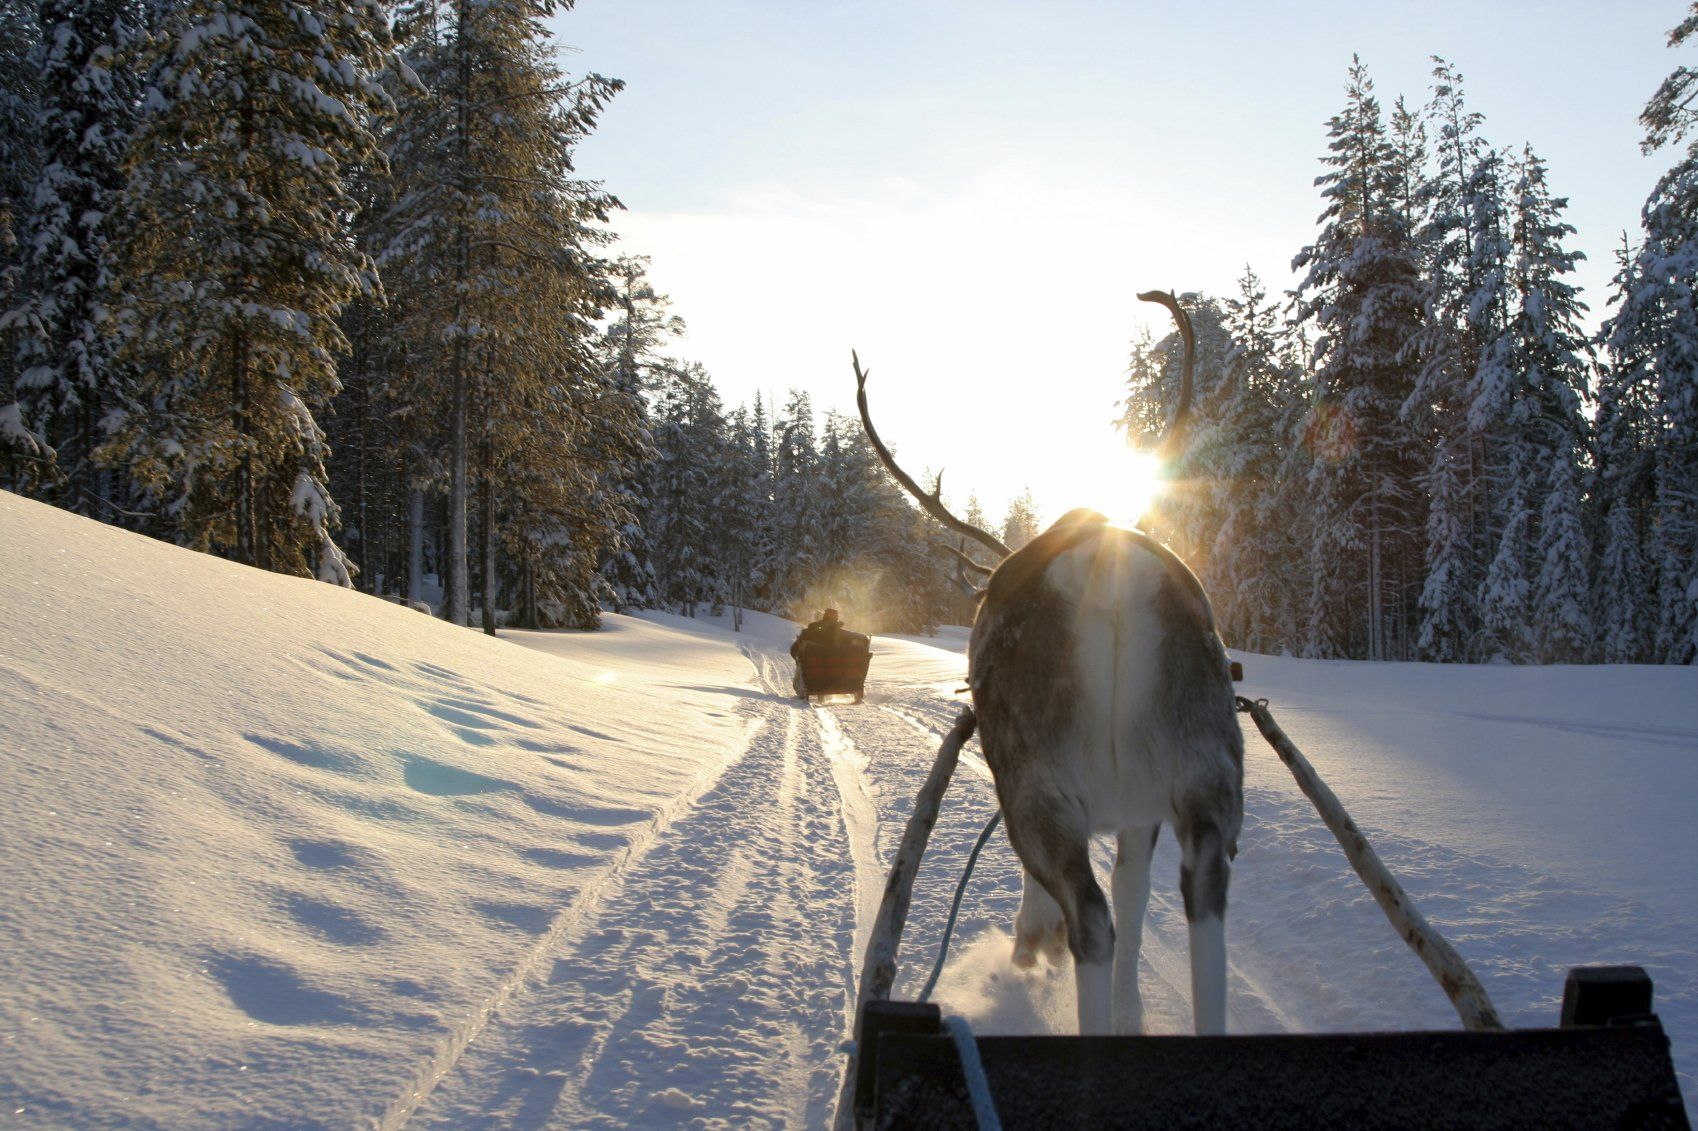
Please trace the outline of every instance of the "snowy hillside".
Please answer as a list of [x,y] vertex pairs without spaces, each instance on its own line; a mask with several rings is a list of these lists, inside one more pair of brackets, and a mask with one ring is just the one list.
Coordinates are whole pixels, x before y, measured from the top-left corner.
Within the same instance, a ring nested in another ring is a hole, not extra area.
[[[0,1111],[22,1127],[250,1127],[821,1126],[831,1116],[861,940],[910,801],[958,704],[964,636],[878,640],[866,705],[804,709],[787,699],[789,624],[756,615],[745,632],[668,617],[610,617],[604,634],[510,633],[495,641],[373,598],[191,554],[0,493]],[[1690,1110],[1698,1086],[1698,843],[1686,821],[1698,789],[1698,671],[1643,667],[1519,669],[1318,663],[1246,656],[1248,694],[1265,695],[1428,914],[1469,959],[1512,1024],[1553,1024],[1566,965],[1640,961],[1652,972]],[[1384,922],[1275,758],[1251,736],[1246,821],[1228,918],[1234,1030],[1455,1027],[1446,1002]],[[1018,874],[1000,834],[977,872],[939,997],[987,1031],[1068,1027],[1072,1006],[1068,971],[1016,972],[1006,959]],[[971,754],[957,776],[917,888],[900,993],[923,979],[962,859],[994,803],[983,763]],[[1187,1027],[1184,934],[1172,837],[1162,839],[1145,951],[1146,1008],[1157,1032]]]

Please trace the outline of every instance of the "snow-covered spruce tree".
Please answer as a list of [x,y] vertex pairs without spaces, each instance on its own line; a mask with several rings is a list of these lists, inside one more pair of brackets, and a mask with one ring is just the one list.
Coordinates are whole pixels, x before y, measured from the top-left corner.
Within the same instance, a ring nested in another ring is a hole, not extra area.
[[1042,529],[1040,517],[1031,491],[1028,486],[1017,496],[1011,500],[1000,529],[1001,541],[1012,550],[1018,550],[1031,541]]
[[1536,550],[1537,573],[1533,580],[1533,633],[1536,656],[1545,663],[1576,663],[1588,661],[1596,652],[1589,589],[1590,548],[1583,524],[1578,441],[1572,440],[1551,453],[1547,464],[1549,473]]
[[[614,295],[611,308],[612,320],[602,333],[599,350],[615,385],[645,417],[644,428],[648,427],[643,391],[660,360],[661,352],[686,329],[682,318],[669,314],[670,300],[656,291],[647,276],[648,256],[623,256],[613,262],[610,274]],[[659,600],[649,545],[643,523],[633,522],[621,529],[619,544],[602,566],[616,613],[632,607],[653,607]],[[647,507],[643,494],[648,476],[640,461],[611,466],[604,475],[606,490],[636,514]]]
[[[1656,499],[1656,394],[1645,359],[1617,349],[1599,366],[1598,403],[1596,415],[1596,468],[1592,492],[1598,548],[1592,603],[1595,612],[1601,658],[1610,663],[1650,662],[1657,619],[1652,567],[1647,558]],[[1619,306],[1638,288],[1637,253],[1625,237],[1618,251],[1613,306]]]
[[715,473],[716,496],[712,508],[718,530],[714,570],[725,582],[735,630],[741,631],[743,611],[751,604],[760,585],[759,572],[765,534],[770,529],[764,447],[758,447],[756,419],[747,407],[738,407],[727,419],[728,429],[720,464]]
[[773,498],[774,531],[770,598],[772,611],[782,614],[804,613],[809,587],[817,576],[824,559],[818,529],[818,509],[821,503],[819,459],[811,399],[805,391],[791,390],[779,415],[775,419]]
[[596,629],[609,594],[600,568],[619,541],[621,531],[638,520],[623,498],[608,491],[606,473],[609,467],[634,465],[650,451],[648,432],[631,396],[618,387],[590,354],[591,328],[585,319],[566,327],[571,348],[550,381],[509,385],[490,418],[492,460],[481,461],[480,483],[487,485],[483,512],[499,525],[498,545],[510,564],[500,572],[487,551],[483,571],[487,594],[502,571],[519,597],[522,626]]
[[1479,132],[1484,116],[1466,109],[1459,72],[1435,56],[1433,96],[1424,114],[1435,140],[1436,169],[1419,187],[1424,216],[1417,236],[1425,257],[1424,324],[1414,344],[1419,363],[1415,384],[1403,406],[1404,415],[1429,454],[1422,482],[1428,496],[1423,587],[1419,600],[1418,654],[1433,661],[1467,660],[1479,634],[1479,591],[1493,546],[1489,481],[1490,421],[1473,412],[1482,383],[1503,383],[1501,335],[1507,319],[1507,242],[1498,158]]
[[29,190],[23,257],[24,293],[0,324],[16,327],[20,410],[55,448],[61,480],[49,499],[73,511],[111,520],[125,513],[121,504],[115,507],[110,473],[96,466],[93,455],[106,438],[104,423],[109,411],[130,408],[132,378],[115,357],[117,342],[111,320],[113,266],[111,249],[115,207],[123,179],[122,162],[140,112],[140,82],[134,63],[142,19],[135,0],[47,0],[38,10],[41,43],[37,53],[39,102],[34,125],[42,151],[40,170]]
[[[1642,147],[1648,153],[1693,137],[1673,167],[1658,182],[1642,210],[1643,239],[1631,270],[1636,285],[1623,292],[1621,305],[1603,329],[1617,388],[1642,387],[1651,395],[1655,450],[1654,491],[1648,551],[1655,592],[1654,657],[1668,663],[1688,664],[1698,661],[1698,107],[1698,67],[1680,66],[1664,80],[1639,117],[1647,132]],[[1669,33],[1669,47],[1680,47],[1698,37],[1698,3],[1692,5],[1686,18]]]
[[[338,541],[358,569],[355,585],[368,592],[400,595],[423,600],[422,575],[416,590],[409,575],[413,563],[412,492],[422,478],[419,455],[424,447],[432,447],[437,424],[403,396],[408,360],[407,344],[395,330],[400,309],[380,293],[359,296],[345,307],[340,323],[350,347],[339,363],[340,390],[323,425],[332,452],[327,466],[345,521]],[[349,171],[345,179],[352,208],[350,224],[355,246],[375,260],[383,248],[383,220],[395,204],[395,182],[387,162],[378,157]],[[405,90],[411,74],[398,66],[384,76],[392,92]],[[425,566],[422,497],[417,535],[419,574]]]
[[757,608],[774,608],[770,587],[778,566],[774,558],[777,535],[773,496],[774,469],[773,458],[773,435],[763,396],[758,391],[749,421],[748,456],[752,475],[747,498],[748,516],[753,528],[750,532],[752,566],[745,579],[749,588],[748,603]]
[[349,563],[330,537],[339,515],[325,484],[323,435],[313,416],[337,391],[335,356],[347,346],[336,320],[347,302],[378,287],[375,268],[348,240],[346,170],[371,159],[376,145],[369,122],[392,107],[376,76],[390,61],[388,21],[380,5],[370,0],[308,5],[281,0],[187,0],[171,12],[150,45],[154,64],[145,118],[130,149],[121,280],[130,332],[125,354],[138,369],[138,407],[121,423],[109,451],[176,520],[181,541],[257,566],[350,584]]
[[[20,299],[23,270],[21,238],[29,186],[34,182],[41,164],[41,147],[35,125],[38,103],[36,52],[38,25],[32,7],[19,0],[0,0],[0,310],[9,309]],[[17,329],[0,325],[0,485],[15,491],[34,492],[45,488],[58,472],[55,456],[45,437],[27,416],[18,398]]]
[[724,531],[719,528],[724,495],[721,474],[729,441],[720,396],[700,366],[678,364],[659,375],[652,430],[656,456],[652,464],[647,523],[661,602],[688,617],[714,608],[730,597],[728,579],[721,575]]
[[1220,440],[1216,486],[1220,523],[1208,556],[1213,575],[1208,587],[1224,636],[1232,645],[1262,652],[1275,651],[1286,643],[1283,616],[1301,570],[1295,563],[1304,556],[1295,536],[1299,504],[1284,488],[1281,472],[1291,406],[1300,403],[1300,373],[1281,357],[1281,329],[1277,308],[1268,302],[1261,281],[1247,265],[1237,297],[1226,302],[1229,346],[1216,408]]
[[1518,378],[1509,442],[1525,447],[1530,471],[1529,497],[1545,496],[1533,547],[1533,642],[1535,656],[1543,662],[1580,662],[1593,654],[1589,590],[1590,549],[1581,524],[1581,466],[1590,443],[1590,425],[1581,408],[1591,395],[1592,356],[1581,322],[1586,309],[1569,277],[1583,256],[1562,246],[1575,229],[1561,218],[1567,200],[1550,195],[1544,164],[1528,147],[1517,164],[1511,231],[1513,316],[1507,331],[1511,367]]
[[[426,91],[406,98],[386,149],[401,181],[383,259],[404,313],[397,328],[415,352],[410,397],[447,421],[448,619],[464,626],[470,618],[470,503],[475,477],[483,509],[485,629],[493,631],[494,552],[502,519],[493,509],[510,460],[520,454],[556,464],[564,479],[584,473],[567,445],[538,454],[532,439],[552,429],[586,442],[595,437],[595,411],[631,408],[603,387],[587,348],[602,306],[612,295],[594,250],[609,238],[600,226],[617,202],[598,187],[573,177],[572,154],[620,83],[592,74],[569,83],[554,63],[546,18],[572,4],[518,0],[423,0],[404,9],[403,20],[418,28],[409,58]],[[555,529],[540,500],[516,499],[539,561],[531,571],[546,574],[574,623],[595,622],[600,595],[599,556],[585,570],[579,558],[609,551],[604,538],[582,538],[592,527],[616,535],[621,522],[607,493],[597,488],[580,495],[600,505],[600,519],[577,508],[557,515],[579,538]],[[565,410],[574,418],[550,422],[545,413]],[[525,483],[542,491],[543,479],[527,473]],[[622,419],[610,431],[625,436]]]
[[1528,624],[1531,589],[1526,570],[1531,557],[1529,536],[1534,517],[1527,493],[1530,479],[1517,464],[1524,453],[1518,449],[1514,454],[1501,507],[1502,525],[1495,552],[1481,585],[1481,636],[1494,650],[1486,654],[1485,660],[1517,662],[1531,657],[1531,635]]
[[1309,487],[1315,534],[1310,550],[1311,587],[1303,649],[1308,655],[1393,658],[1407,651],[1414,593],[1420,578],[1418,531],[1424,527],[1423,500],[1411,489],[1422,464],[1415,440],[1399,413],[1413,386],[1412,341],[1421,324],[1420,263],[1398,196],[1397,163],[1366,68],[1353,59],[1346,91],[1346,109],[1329,121],[1329,171],[1317,179],[1327,203],[1318,239],[1294,258],[1293,269],[1308,269],[1299,287],[1296,319],[1316,325],[1313,362],[1314,397],[1308,439],[1313,455]]
[[820,558],[818,574],[832,587],[839,585],[845,569],[858,553],[858,541],[865,538],[872,511],[873,474],[857,464],[851,447],[853,436],[847,420],[834,410],[827,410],[821,429],[819,441],[819,498],[814,522]]

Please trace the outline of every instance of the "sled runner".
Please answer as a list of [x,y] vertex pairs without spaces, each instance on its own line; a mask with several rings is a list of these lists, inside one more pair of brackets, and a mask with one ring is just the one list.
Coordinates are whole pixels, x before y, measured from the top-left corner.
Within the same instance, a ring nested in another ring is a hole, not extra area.
[[862,701],[870,659],[870,639],[864,634],[844,632],[838,644],[828,644],[804,639],[798,643],[795,653],[798,667],[797,690],[799,696],[812,700],[831,695],[852,695],[857,703]]

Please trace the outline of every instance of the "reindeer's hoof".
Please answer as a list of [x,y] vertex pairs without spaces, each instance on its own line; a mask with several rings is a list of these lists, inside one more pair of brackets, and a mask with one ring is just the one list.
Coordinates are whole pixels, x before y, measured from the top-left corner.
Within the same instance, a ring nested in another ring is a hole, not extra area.
[[1043,957],[1053,964],[1060,964],[1067,955],[1067,934],[1065,924],[1058,922],[1052,926],[1044,927],[1031,931],[1017,931],[1012,961],[1018,967],[1029,968],[1037,965],[1039,958]]

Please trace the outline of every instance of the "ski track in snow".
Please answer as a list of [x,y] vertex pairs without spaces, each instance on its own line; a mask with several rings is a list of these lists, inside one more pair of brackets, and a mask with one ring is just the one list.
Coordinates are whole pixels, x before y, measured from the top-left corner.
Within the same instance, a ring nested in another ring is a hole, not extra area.
[[538,974],[510,998],[411,1123],[416,1126],[469,1127],[531,1126],[820,1126],[830,1119],[842,1065],[839,1047],[850,1030],[857,954],[882,882],[883,865],[873,852],[878,819],[863,771],[864,759],[827,709],[810,710],[784,697],[789,663],[744,645],[768,695],[743,701],[758,722],[747,745],[707,789],[608,880],[598,904],[546,943],[548,958],[531,964]]

